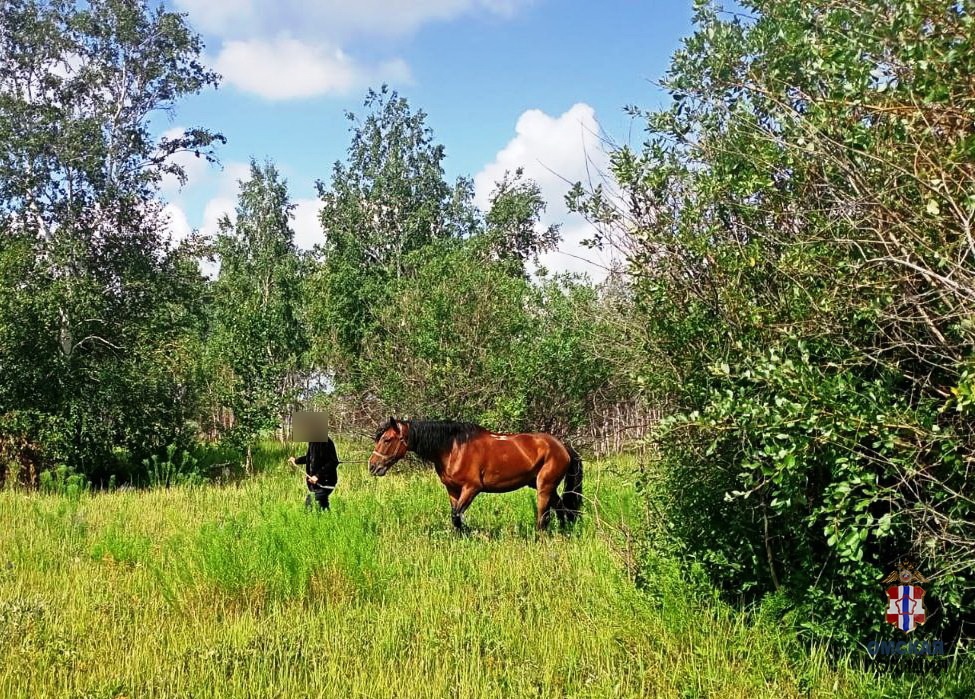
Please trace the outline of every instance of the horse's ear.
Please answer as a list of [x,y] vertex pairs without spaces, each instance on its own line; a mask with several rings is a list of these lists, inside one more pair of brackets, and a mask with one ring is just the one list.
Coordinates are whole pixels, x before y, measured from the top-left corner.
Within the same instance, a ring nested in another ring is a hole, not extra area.
[[389,422],[389,423],[398,435],[400,432],[400,426],[398,422],[395,418],[391,416]]

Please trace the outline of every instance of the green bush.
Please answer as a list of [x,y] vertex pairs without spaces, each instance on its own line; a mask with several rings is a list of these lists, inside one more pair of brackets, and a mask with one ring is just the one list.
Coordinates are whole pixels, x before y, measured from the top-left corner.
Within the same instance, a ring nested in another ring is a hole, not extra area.
[[367,339],[358,369],[360,383],[394,411],[415,416],[469,419],[499,430],[545,429],[565,434],[577,429],[591,416],[601,391],[605,391],[615,377],[612,366],[596,353],[593,338],[611,341],[611,330],[600,321],[600,297],[595,289],[572,278],[549,279],[535,285],[508,263],[486,258],[478,242],[431,245],[407,258],[413,273],[390,283],[388,296],[378,312],[379,329]]
[[54,465],[68,461],[70,450],[69,432],[65,423],[54,416],[35,410],[9,411],[0,416],[0,483],[19,480],[28,484]]
[[205,480],[200,470],[199,463],[195,456],[185,449],[180,449],[175,443],[167,446],[165,456],[155,455],[143,461],[146,483],[151,488],[181,485],[199,485]]
[[624,146],[612,155],[612,166],[628,209],[619,212],[604,191],[573,191],[573,205],[626,244],[635,307],[643,318],[645,355],[637,382],[667,396],[678,412],[657,433],[661,472],[648,474],[645,491],[660,511],[661,541],[678,550],[688,566],[700,566],[734,600],[757,601],[772,593],[809,638],[832,641],[844,648],[896,630],[884,622],[884,577],[902,556],[914,557],[928,576],[928,621],[916,634],[950,641],[971,636],[975,595],[975,492],[967,475],[975,458],[975,425],[971,418],[972,358],[975,354],[975,269],[971,244],[975,153],[970,131],[948,126],[975,107],[969,82],[975,64],[970,3],[753,0],[741,14],[725,14],[708,2],[696,2],[696,31],[683,42],[664,81],[673,98],[668,108],[644,113],[648,135],[640,151]]
[[[883,577],[893,569],[900,554],[920,554],[922,572],[937,573],[946,553],[919,528],[918,507],[937,498],[936,488],[967,488],[956,455],[962,446],[957,434],[937,427],[938,412],[935,404],[912,405],[894,377],[866,378],[838,368],[824,371],[800,343],[712,368],[709,395],[701,410],[673,416],[663,424],[659,437],[665,481],[652,495],[665,502],[670,515],[666,532],[676,540],[689,561],[698,561],[724,589],[744,593],[747,599],[777,591],[796,612],[791,618],[812,637],[830,638],[848,645],[890,635],[893,630],[886,622]],[[920,635],[951,636],[973,619],[973,580],[964,570],[939,576],[929,589],[929,620]],[[975,514],[966,499],[959,499],[944,513],[957,523],[969,522]],[[930,463],[941,472],[937,483],[924,477]]]

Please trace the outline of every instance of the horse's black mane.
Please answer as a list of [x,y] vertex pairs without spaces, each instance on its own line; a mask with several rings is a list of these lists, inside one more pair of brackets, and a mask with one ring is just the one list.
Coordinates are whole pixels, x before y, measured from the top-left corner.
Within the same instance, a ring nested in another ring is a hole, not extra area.
[[[485,428],[473,423],[445,420],[406,420],[400,421],[407,425],[407,440],[408,448],[422,458],[430,461],[447,451],[455,445],[463,444],[476,435],[486,432]],[[378,428],[375,439],[378,440],[385,431],[395,426],[396,421],[392,418]]]

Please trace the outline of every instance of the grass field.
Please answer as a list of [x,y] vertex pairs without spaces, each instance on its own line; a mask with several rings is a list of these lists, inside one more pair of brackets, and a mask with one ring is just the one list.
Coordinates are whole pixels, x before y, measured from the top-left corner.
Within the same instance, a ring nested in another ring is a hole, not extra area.
[[[285,451],[269,449],[267,472],[233,485],[69,495],[0,492],[0,697],[373,697],[886,696],[907,688],[803,651],[773,624],[750,618],[705,596],[688,594],[672,564],[660,560],[645,568],[646,590],[633,585],[642,515],[632,482],[634,462],[621,458],[586,463],[586,520],[574,533],[537,536],[532,532],[534,491],[479,497],[466,516],[473,533],[460,538],[450,528],[446,495],[432,472],[398,468],[382,480],[369,477],[363,465],[343,465],[331,513],[306,513],[302,480],[284,464]],[[340,454],[351,459],[363,446],[339,442]]]

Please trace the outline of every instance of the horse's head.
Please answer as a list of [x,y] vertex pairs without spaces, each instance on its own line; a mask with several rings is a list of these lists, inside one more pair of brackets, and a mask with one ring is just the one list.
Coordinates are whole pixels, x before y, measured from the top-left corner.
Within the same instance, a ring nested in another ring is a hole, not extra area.
[[390,467],[405,456],[408,450],[406,438],[408,429],[408,425],[391,417],[389,421],[380,426],[375,437],[376,443],[372,454],[369,460],[369,469],[371,474],[375,476],[384,476]]

